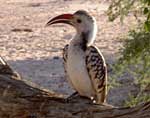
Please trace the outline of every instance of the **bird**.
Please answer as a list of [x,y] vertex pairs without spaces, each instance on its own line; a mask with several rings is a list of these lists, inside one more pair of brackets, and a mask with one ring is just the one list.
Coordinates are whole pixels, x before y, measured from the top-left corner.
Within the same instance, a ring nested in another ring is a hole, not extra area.
[[74,37],[71,39],[70,43],[65,46],[63,50],[63,56],[64,66],[67,77],[68,82],[77,92],[80,96],[86,97],[90,99],[95,103],[98,104],[102,104],[106,103],[107,91],[107,68],[106,63],[104,57],[99,49],[95,46],[94,45],[94,40],[96,39],[97,27],[96,21],[94,17],[84,10],[79,10],[74,13],[73,14],[69,13],[59,15],[51,19],[47,22],[46,26],[51,26],[52,24],[63,23],[68,24],[72,26],[76,29],[76,33]]

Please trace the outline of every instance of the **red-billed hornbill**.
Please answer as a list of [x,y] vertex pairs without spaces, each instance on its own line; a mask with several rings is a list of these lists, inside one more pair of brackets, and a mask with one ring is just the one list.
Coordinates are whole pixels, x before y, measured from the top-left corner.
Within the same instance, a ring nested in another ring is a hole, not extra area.
[[68,24],[72,26],[76,29],[76,33],[77,32],[75,36],[71,41],[69,45],[66,45],[63,51],[64,65],[68,78],[67,79],[68,81],[77,92],[82,96],[84,96],[93,99],[98,104],[100,104],[105,103],[106,99],[107,89],[107,72],[105,60],[103,56],[99,50],[96,46],[93,46],[93,42],[95,39],[96,34],[97,30],[97,26],[96,23],[95,18],[90,15],[86,11],[82,10],[80,10],[72,14],[63,14],[56,17],[52,19],[46,24],[47,26],[58,23],[63,23]]

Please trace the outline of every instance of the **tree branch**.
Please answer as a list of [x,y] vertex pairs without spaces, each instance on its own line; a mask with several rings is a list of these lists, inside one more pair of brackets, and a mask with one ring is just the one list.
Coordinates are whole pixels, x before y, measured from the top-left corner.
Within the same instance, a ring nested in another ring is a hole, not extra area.
[[135,107],[131,108],[113,108],[112,106],[108,105],[95,105],[91,103],[92,102],[88,100],[79,96],[78,96],[70,102],[68,104],[65,100],[63,95],[58,94],[51,91],[41,89],[37,86],[32,83],[26,81],[22,79],[18,73],[14,72],[6,62],[1,58],[0,59],[0,111],[0,117],[3,118],[134,118],[132,117],[139,118],[150,118],[150,102],[144,103]]

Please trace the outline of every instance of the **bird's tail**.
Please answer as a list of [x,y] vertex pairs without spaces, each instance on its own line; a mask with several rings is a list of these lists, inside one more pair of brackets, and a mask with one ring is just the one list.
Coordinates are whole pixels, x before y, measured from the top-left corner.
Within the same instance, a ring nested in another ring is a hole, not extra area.
[[96,98],[96,102],[97,104],[101,104],[106,103],[107,90],[107,86],[105,84],[105,87],[104,85],[99,93],[98,92]]

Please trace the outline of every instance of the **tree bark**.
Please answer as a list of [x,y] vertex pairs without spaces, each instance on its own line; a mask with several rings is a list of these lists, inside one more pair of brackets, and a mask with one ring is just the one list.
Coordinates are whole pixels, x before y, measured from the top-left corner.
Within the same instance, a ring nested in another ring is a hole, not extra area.
[[93,104],[88,100],[79,96],[78,96],[69,102],[66,102],[64,96],[47,90],[41,89],[35,85],[22,79],[19,75],[18,73],[14,72],[6,62],[1,58],[0,59],[0,111],[0,118],[150,118],[150,102],[144,103],[135,107],[129,108],[117,108],[113,107],[110,105],[95,105]]

